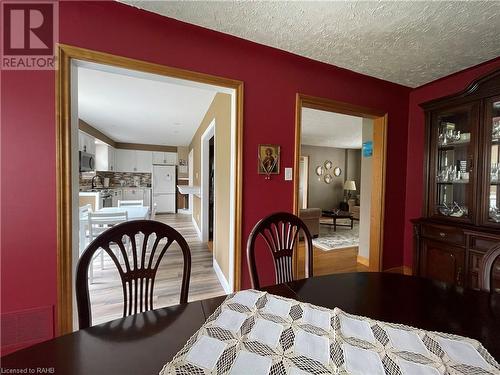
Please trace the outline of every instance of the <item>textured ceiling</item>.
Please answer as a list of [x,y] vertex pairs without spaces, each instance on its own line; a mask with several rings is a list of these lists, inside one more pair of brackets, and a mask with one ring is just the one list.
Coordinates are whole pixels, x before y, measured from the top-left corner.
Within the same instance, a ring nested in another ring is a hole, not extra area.
[[357,149],[362,147],[362,126],[363,118],[320,110],[305,108],[302,109],[301,134],[301,144],[315,146],[343,148]]
[[173,18],[243,38],[358,72],[411,87],[415,87],[488,60],[500,56],[500,1],[449,2],[411,1],[388,2],[380,1],[334,1],[330,2],[316,1],[309,2],[297,1],[237,1],[125,1],[125,3]]

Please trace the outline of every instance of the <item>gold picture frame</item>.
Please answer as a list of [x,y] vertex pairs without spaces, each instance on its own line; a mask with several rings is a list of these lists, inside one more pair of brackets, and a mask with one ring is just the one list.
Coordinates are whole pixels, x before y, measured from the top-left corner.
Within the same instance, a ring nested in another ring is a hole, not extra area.
[[258,144],[258,174],[264,174],[267,176],[272,175],[276,175],[280,173],[280,146],[272,144]]

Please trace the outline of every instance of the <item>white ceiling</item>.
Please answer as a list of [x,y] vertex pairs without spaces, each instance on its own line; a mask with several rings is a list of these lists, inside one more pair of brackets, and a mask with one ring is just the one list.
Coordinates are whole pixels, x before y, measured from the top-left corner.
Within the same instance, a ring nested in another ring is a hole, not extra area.
[[411,87],[416,87],[439,78],[500,56],[500,1],[342,1],[139,1],[121,0],[126,3],[166,16],[253,41],[375,77]]
[[362,148],[362,118],[314,109],[304,108],[302,111],[302,119],[301,124],[302,128],[301,137],[301,144],[305,145],[329,147],[357,149]]
[[100,65],[80,62],[78,68],[78,114],[80,118],[117,142],[179,146],[188,146],[198,128],[217,91],[216,87],[181,80],[123,69]]

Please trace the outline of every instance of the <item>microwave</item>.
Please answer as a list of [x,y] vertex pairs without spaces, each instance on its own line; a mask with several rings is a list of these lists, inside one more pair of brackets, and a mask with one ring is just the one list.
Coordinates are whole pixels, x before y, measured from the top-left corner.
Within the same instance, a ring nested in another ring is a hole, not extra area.
[[80,151],[79,154],[79,171],[81,172],[94,171],[95,169],[95,156],[92,154],[86,152]]

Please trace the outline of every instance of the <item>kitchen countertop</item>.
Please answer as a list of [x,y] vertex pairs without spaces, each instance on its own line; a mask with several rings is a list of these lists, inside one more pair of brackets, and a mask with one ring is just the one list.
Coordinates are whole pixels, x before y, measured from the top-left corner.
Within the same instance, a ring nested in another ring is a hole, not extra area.
[[112,187],[97,187],[93,189],[89,187],[90,188],[83,188],[83,190],[79,190],[79,192],[85,192],[87,193],[98,192],[102,190],[109,190],[128,189],[152,189],[152,187],[148,186],[149,187],[137,186],[124,186],[122,187],[118,186],[114,186]]

